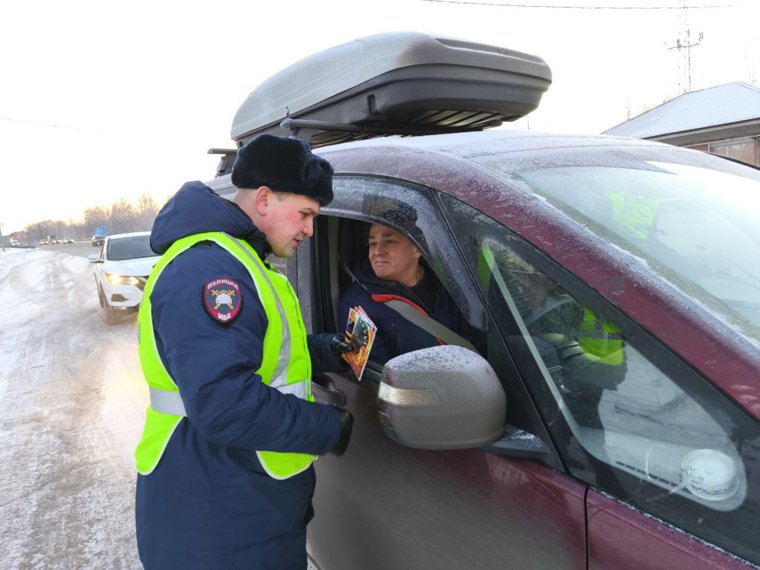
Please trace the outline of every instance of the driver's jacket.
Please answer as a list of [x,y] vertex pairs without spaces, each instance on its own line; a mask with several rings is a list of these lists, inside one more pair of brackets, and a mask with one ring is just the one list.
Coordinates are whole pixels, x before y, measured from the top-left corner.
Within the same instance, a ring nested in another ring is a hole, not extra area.
[[354,266],[353,275],[356,280],[341,294],[338,304],[338,327],[345,327],[347,322],[350,309],[360,306],[378,328],[370,355],[370,360],[379,364],[384,364],[393,357],[416,350],[436,346],[444,343],[431,334],[409,321],[384,303],[389,300],[400,300],[432,318],[469,341],[483,354],[485,344],[482,335],[466,321],[452,299],[435,277],[433,278],[434,292],[434,300],[431,306],[427,305],[412,292],[409,288],[394,282],[380,279],[375,276],[366,258]]

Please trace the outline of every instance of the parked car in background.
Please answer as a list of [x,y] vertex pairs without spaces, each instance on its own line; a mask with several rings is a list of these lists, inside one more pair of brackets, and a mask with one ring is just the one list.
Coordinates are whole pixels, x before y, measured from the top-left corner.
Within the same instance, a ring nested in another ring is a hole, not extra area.
[[[308,528],[309,561],[320,570],[511,568],[743,568],[760,565],[760,213],[760,171],[716,156],[658,143],[601,136],[569,136],[516,131],[467,132],[399,137],[385,135],[474,130],[524,114],[536,105],[549,76],[538,60],[499,48],[414,34],[392,34],[363,40],[314,56],[271,78],[240,107],[231,132],[240,145],[263,132],[304,136],[335,167],[334,199],[315,221],[313,238],[287,262],[286,273],[296,289],[309,332],[341,332],[347,324],[337,321],[337,298],[353,282],[349,269],[367,253],[366,228],[374,222],[391,228],[410,239],[470,324],[482,333],[486,347],[480,354],[458,346],[439,346],[400,356],[381,366],[370,361],[360,383],[349,371],[314,376],[316,399],[346,406],[355,416],[353,439],[344,457],[322,457],[317,463],[316,516]],[[229,174],[235,152],[228,153],[210,186],[226,197],[234,191]],[[365,78],[360,85],[337,85],[346,78]],[[304,101],[300,84],[315,86]]]
[[102,246],[105,240],[106,236],[104,235],[98,234],[94,234],[91,241],[93,247],[100,246]]
[[100,254],[89,255],[90,261],[96,264],[94,275],[100,304],[107,324],[114,324],[122,313],[138,310],[145,284],[152,268],[160,257],[149,246],[150,231],[110,235],[105,238]]

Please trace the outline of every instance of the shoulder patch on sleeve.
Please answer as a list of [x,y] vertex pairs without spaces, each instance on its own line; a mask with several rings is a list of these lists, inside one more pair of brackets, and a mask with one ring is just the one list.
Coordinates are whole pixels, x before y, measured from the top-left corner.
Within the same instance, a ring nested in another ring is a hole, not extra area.
[[242,304],[242,290],[240,286],[236,281],[226,278],[216,278],[206,283],[203,288],[203,303],[209,315],[217,321],[224,324],[229,323],[236,318],[240,312]]

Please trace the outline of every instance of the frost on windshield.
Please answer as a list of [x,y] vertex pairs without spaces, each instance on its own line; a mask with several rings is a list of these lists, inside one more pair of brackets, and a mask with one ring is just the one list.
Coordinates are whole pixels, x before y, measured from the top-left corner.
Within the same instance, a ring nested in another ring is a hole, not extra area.
[[645,261],[651,270],[734,325],[750,338],[760,339],[760,223],[760,181],[699,167],[649,161],[642,169],[605,166],[565,166],[520,174],[537,192],[576,221],[618,247]]

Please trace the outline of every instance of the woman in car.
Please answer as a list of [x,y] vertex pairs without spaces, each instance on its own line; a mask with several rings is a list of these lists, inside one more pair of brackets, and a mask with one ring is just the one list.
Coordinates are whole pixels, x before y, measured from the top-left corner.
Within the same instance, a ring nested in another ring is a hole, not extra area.
[[385,302],[399,300],[433,319],[470,342],[482,353],[483,345],[482,338],[474,328],[467,323],[446,290],[423,260],[420,252],[406,237],[395,231],[379,224],[372,224],[369,231],[367,256],[360,258],[353,268],[354,281],[340,296],[338,307],[339,324],[347,323],[350,308],[361,307],[378,328],[369,359],[381,365],[400,354],[445,343],[437,337],[409,321]]

